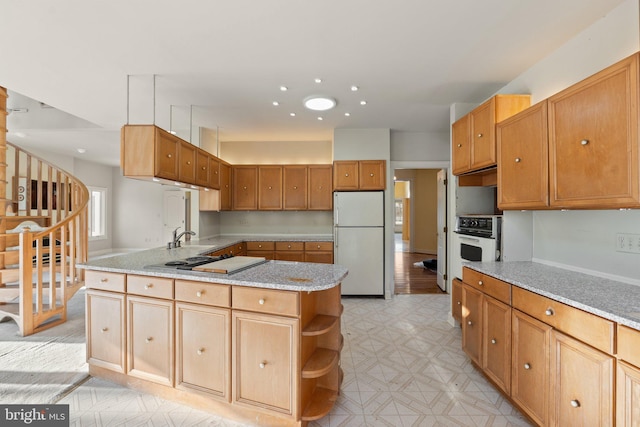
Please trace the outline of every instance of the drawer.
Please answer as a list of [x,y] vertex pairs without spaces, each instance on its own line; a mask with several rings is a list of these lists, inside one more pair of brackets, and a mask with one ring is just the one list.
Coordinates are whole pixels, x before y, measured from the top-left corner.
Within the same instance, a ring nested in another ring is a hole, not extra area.
[[226,307],[230,307],[231,287],[228,285],[216,284],[193,281],[175,280],[175,299],[181,301],[215,306]]
[[118,292],[125,292],[126,275],[121,273],[114,273],[89,270],[85,270],[85,286],[89,289],[97,289]]
[[247,250],[250,251],[273,251],[275,248],[275,242],[271,241],[248,241],[250,242],[246,242]]
[[600,317],[523,289],[514,286],[512,290],[513,296],[513,307],[539,320],[600,350],[609,354],[615,354],[615,323]]
[[234,286],[232,290],[232,308],[237,309],[289,316],[297,316],[299,313],[299,300],[297,292],[247,287]]
[[233,255],[240,256],[245,254],[246,252],[246,244],[243,242],[236,244],[230,248],[231,250],[231,254]]
[[306,252],[307,251],[332,251],[333,249],[333,242],[327,241],[322,241],[320,242],[305,242],[304,247]]
[[622,325],[618,325],[618,331],[617,350],[618,358],[626,361],[640,368],[640,331]]
[[463,282],[475,288],[488,295],[493,297],[506,304],[511,304],[511,285],[507,283],[476,271],[464,266],[463,271]]
[[280,242],[275,242],[276,251],[303,251],[304,249],[304,242],[286,242],[278,241]]
[[173,286],[173,279],[148,276],[127,275],[127,293],[150,297],[169,299],[173,299],[174,295]]

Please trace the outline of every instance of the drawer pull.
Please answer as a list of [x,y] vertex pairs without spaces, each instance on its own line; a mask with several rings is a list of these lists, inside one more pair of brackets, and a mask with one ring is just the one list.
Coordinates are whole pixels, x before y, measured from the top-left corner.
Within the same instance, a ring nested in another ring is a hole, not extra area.
[[186,163],[187,165],[191,165],[191,161],[187,161]]
[[288,245],[288,249],[291,249],[291,245]]
[[100,279],[101,284],[102,283],[104,283],[108,282],[108,278],[104,278]]
[[145,340],[146,343],[150,343],[153,339],[153,337],[147,337]]
[[265,368],[266,364],[266,362],[261,362],[259,365],[260,368],[263,369]]
[[478,283],[478,285],[482,286],[483,285],[483,281],[481,280],[479,280]]
[[151,283],[147,284],[144,287],[145,290],[151,289],[153,286],[153,284]]
[[258,301],[260,305],[264,305],[265,303],[265,299],[261,298],[262,299],[258,299],[260,300]]
[[525,363],[524,365],[524,369],[526,370],[530,370],[531,369],[531,365],[529,363]]
[[471,325],[473,324],[471,320],[469,320],[468,323],[469,326],[473,326]]
[[494,346],[497,342],[495,338],[493,339],[491,339],[491,344],[494,344]]
[[320,249],[321,246],[319,245],[317,245],[317,249]]
[[457,301],[457,305],[461,305],[461,301]]
[[581,406],[579,401],[575,399],[570,401],[571,406],[575,408],[579,408]]
[[370,173],[370,176],[372,177],[375,175],[372,173]]
[[293,189],[296,190],[297,190],[297,186],[294,186]]
[[553,309],[551,308],[549,308],[545,310],[545,315],[548,316],[553,316],[555,314]]
[[477,136],[478,138],[482,138],[483,136],[483,134],[482,133],[478,133]]
[[200,296],[201,298],[202,296],[204,292],[205,291],[198,291],[197,290],[196,295],[199,299]]
[[589,141],[590,140],[584,139],[580,141],[581,145],[584,146],[588,145]]
[[521,158],[515,158],[515,162],[518,163],[522,162],[521,161]]
[[172,154],[167,154],[167,158],[172,158]]
[[101,330],[102,333],[104,333],[108,331],[108,328],[107,327],[103,327]]
[[202,355],[205,350],[204,348],[200,348],[197,350],[197,354],[199,355]]

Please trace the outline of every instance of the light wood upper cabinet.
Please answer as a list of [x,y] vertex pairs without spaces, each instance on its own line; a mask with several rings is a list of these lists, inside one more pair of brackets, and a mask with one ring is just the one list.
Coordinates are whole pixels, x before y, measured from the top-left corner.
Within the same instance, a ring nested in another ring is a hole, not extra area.
[[334,175],[333,178],[334,190],[339,191],[357,191],[384,190],[386,187],[386,160],[361,160],[359,161],[334,161],[333,166]]
[[179,182],[192,183],[196,182],[196,152],[197,150],[195,146],[185,141],[180,140],[179,145],[179,171],[178,178]]
[[209,160],[210,156],[205,153],[201,151],[197,151],[196,156],[196,184],[202,186],[209,186],[209,179],[210,169]]
[[219,189],[220,187],[220,161],[216,156],[209,155],[209,180],[208,185],[210,188]]
[[541,426],[549,426],[549,399],[550,367],[549,363],[551,326],[537,320],[517,310],[512,310],[512,374],[511,397],[529,417]]
[[[473,110],[466,116],[455,122],[452,126],[452,137],[453,173],[457,175],[481,170],[496,165],[497,160],[495,130],[496,124],[530,106],[530,95],[496,95]],[[467,164],[468,168],[464,169]]]
[[220,174],[220,210],[226,211],[232,209],[232,196],[231,181],[232,169],[230,165],[224,162],[220,162],[219,166]]
[[282,166],[276,165],[272,165],[264,166],[258,166],[258,210],[282,210],[283,204],[283,170]]
[[125,362],[126,348],[125,298],[123,294],[99,291],[87,290],[86,294],[87,342],[87,361],[91,364],[121,373],[125,373]]
[[233,206],[233,210],[256,210],[258,206],[257,198],[258,188],[258,171],[257,166],[232,166],[232,178],[233,182],[232,186],[233,194],[232,200]]
[[332,195],[333,185],[332,179],[333,177],[333,169],[332,165],[308,165],[308,210],[333,210],[333,193]]
[[308,207],[307,195],[308,183],[308,167],[305,165],[287,165],[283,167],[283,210],[306,210]]
[[505,120],[497,125],[498,197],[498,208],[503,209],[543,209],[549,207],[548,148],[547,113],[547,102],[543,101]]
[[588,207],[592,208],[633,207],[640,205],[640,191],[638,137],[638,53],[621,61],[549,98],[549,134],[551,197],[550,205],[560,207]]
[[595,425],[603,427],[613,426],[614,420],[614,382],[615,362],[614,358],[555,330],[551,334],[551,361],[550,378],[552,379],[550,400],[552,404],[551,413],[551,425],[558,426],[591,426]]

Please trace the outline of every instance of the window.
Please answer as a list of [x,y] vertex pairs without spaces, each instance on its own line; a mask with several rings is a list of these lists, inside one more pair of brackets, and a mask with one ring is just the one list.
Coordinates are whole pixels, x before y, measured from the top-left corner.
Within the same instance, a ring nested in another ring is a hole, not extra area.
[[107,239],[106,230],[106,218],[107,190],[106,188],[92,187],[88,187],[90,197],[88,217],[89,217],[89,239],[92,240]]

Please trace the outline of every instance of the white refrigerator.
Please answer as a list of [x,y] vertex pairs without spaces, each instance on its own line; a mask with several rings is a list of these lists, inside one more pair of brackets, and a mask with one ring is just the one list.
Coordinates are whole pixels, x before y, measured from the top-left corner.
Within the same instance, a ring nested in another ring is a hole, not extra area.
[[342,295],[371,296],[384,296],[384,191],[372,191],[368,192],[334,192],[334,263],[345,266],[348,270],[348,274],[342,283],[341,289]]

